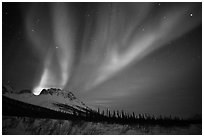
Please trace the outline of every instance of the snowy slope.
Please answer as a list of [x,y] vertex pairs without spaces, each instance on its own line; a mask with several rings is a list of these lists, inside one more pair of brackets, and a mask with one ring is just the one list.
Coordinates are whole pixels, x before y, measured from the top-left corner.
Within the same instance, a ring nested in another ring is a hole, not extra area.
[[[85,110],[92,110],[81,101],[77,98],[75,96],[72,92],[69,92],[64,90],[53,88],[47,89],[43,89],[40,95],[37,96],[33,94],[32,93],[31,91],[27,90],[20,91],[19,93],[15,93],[14,91],[11,91],[9,86],[4,86],[3,89],[4,90],[3,95],[9,98],[13,99],[27,103],[43,107],[58,111],[61,111],[67,113],[73,114],[73,110],[72,108],[85,112]],[[8,89],[10,90],[7,90]],[[69,109],[70,108],[72,109]]]

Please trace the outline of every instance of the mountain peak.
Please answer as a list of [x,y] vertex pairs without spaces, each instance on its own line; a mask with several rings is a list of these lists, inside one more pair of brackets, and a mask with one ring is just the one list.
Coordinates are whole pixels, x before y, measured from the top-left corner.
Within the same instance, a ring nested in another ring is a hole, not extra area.
[[40,95],[36,96],[33,94],[31,90],[21,90],[20,92],[16,92],[9,86],[3,86],[3,93],[6,97],[23,102],[36,105],[39,106],[60,111],[65,111],[68,113],[74,113],[73,110],[74,109],[79,110],[84,112],[86,110],[92,110],[88,106],[76,97],[75,96],[73,93],[67,90],[63,90],[58,88],[53,88],[45,89],[41,90],[41,91]]
[[52,88],[48,89],[43,89],[40,94],[41,95],[45,94],[44,95],[50,94],[51,95],[63,96],[65,98],[70,98],[68,99],[73,100],[77,99],[73,93],[72,92],[63,90],[59,88]]
[[56,88],[51,88],[49,89],[43,89],[40,94],[40,95],[44,94],[48,94],[52,95],[57,93],[62,92],[62,89]]

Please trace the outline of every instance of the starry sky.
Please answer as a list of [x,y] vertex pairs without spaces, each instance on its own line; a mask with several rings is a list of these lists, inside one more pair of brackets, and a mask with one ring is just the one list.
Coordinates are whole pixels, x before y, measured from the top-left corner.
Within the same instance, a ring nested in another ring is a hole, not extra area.
[[3,85],[9,82],[17,91],[24,89],[29,89],[38,94],[44,88],[56,87],[70,90],[77,96],[89,105],[95,107],[124,110],[128,112],[157,114],[168,115],[175,115],[186,117],[202,113],[202,7],[202,3],[11,3],[3,2],[2,7],[2,76]]

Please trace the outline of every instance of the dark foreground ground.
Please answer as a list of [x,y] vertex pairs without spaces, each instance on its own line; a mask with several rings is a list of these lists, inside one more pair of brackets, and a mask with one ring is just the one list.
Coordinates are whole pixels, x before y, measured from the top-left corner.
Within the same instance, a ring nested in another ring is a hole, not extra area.
[[172,126],[168,127],[156,125],[140,124],[135,124],[131,125],[125,124],[112,124],[105,122],[91,122],[80,120],[59,120],[55,119],[37,118],[22,117],[8,116],[3,116],[3,121],[2,119],[3,124],[2,127],[3,135],[9,134],[22,135],[26,134],[33,135],[31,134],[37,135],[41,134],[42,135],[47,135],[51,134],[56,135],[65,135],[69,134],[76,135],[84,134],[93,135],[101,135],[105,134],[106,135],[110,134],[115,135],[119,135],[130,134],[134,135],[145,134],[159,134],[166,135],[164,134],[173,135],[191,135],[202,134],[201,130],[203,125],[199,124],[193,124],[186,126]]
[[104,135],[111,134],[115,135],[124,134],[131,134],[135,135],[140,134],[158,134],[189,135],[194,134],[192,135],[202,134],[202,125],[200,120],[188,121],[177,119],[158,119],[156,120],[151,118],[147,119],[140,118],[136,119],[131,117],[127,118],[123,118],[109,117],[100,115],[96,112],[86,111],[84,113],[80,112],[80,116],[78,112],[74,110],[75,114],[67,114],[37,106],[25,103],[4,97],[2,97],[3,103],[2,111],[3,109],[2,126],[3,135],[10,134],[21,135],[25,134],[32,135],[32,134],[37,135],[42,134],[46,135],[51,134],[57,134],[61,135],[72,134],[92,134],[97,135],[106,134]]

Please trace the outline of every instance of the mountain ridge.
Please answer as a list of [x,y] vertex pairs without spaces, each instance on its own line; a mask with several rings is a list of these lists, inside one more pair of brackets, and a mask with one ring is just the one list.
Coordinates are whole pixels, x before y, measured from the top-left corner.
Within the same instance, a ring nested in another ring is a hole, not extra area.
[[[35,95],[30,91],[32,90],[22,90],[18,92],[16,92],[9,86],[11,85],[3,85],[3,96],[5,96],[12,99],[27,103],[54,110],[58,111],[62,111],[65,113],[69,112],[67,113],[73,114],[75,110],[75,109],[79,111],[86,112],[87,110],[89,111],[91,111],[94,110],[89,107],[83,102],[76,97],[73,93],[69,91],[56,88],[43,89],[39,95]],[[64,106],[66,109],[65,109],[61,106]],[[70,110],[69,110],[66,108],[70,108]]]

